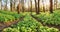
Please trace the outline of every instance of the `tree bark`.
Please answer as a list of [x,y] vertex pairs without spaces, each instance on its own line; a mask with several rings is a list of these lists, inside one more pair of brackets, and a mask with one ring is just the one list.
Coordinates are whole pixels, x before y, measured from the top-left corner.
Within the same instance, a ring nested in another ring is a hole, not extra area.
[[42,0],[43,6],[43,11],[45,12],[44,0]]
[[10,9],[12,12],[12,0],[10,0]]
[[2,0],[1,1],[1,11],[2,9]]
[[53,2],[54,1],[50,0],[50,13],[53,13]]
[[31,12],[31,16],[32,14],[32,0],[30,0],[31,6],[30,10]]
[[15,7],[16,0],[14,0],[14,10],[16,10]]
[[17,6],[17,10],[18,14],[20,14],[21,4],[20,5],[20,0],[19,0],[19,4]]
[[40,5],[39,7],[40,1],[41,0],[38,0],[38,8],[37,5],[37,1],[35,0],[35,4],[36,14],[39,14],[40,10]]
[[7,9],[7,1],[9,0],[6,0],[6,11]]
[[22,8],[22,12],[24,12],[24,0],[21,0]]
[[57,2],[59,1],[55,0],[54,1],[54,8],[57,9]]
[[36,0],[35,0],[35,4],[36,14],[38,14],[37,11],[37,4]]
[[4,10],[7,10],[7,1],[9,0],[6,0],[6,4],[5,5]]
[[39,14],[40,10],[40,0],[38,0],[38,9],[37,14]]
[[29,0],[28,2],[28,13],[30,11]]
[[2,0],[1,1],[1,11],[2,9]]

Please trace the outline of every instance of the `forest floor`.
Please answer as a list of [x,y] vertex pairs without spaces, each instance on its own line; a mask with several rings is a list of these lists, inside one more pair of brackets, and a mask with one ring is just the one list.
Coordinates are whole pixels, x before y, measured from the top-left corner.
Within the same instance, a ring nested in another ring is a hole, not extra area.
[[0,32],[5,28],[9,27],[14,24],[16,24],[20,21],[23,21],[21,20],[25,17],[24,16],[22,17],[18,20],[16,20],[12,22],[11,21],[9,25],[9,23],[6,24],[0,23]]
[[39,22],[44,26],[53,27],[59,29],[60,32],[60,25],[50,25],[52,24],[48,25],[50,24],[45,24],[39,19],[38,18],[31,15],[31,16]]

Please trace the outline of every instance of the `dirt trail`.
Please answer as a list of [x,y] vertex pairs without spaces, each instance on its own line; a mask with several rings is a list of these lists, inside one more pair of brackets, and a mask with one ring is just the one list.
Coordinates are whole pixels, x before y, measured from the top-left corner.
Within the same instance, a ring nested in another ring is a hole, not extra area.
[[0,32],[5,28],[9,27],[14,24],[16,24],[24,18],[24,16],[22,17],[18,20],[16,20],[12,22],[7,26],[6,24],[0,23]]
[[44,26],[52,27],[56,28],[60,30],[60,25],[54,25],[50,24],[52,25],[47,24],[43,24],[43,22],[39,19],[36,17],[32,16],[32,17],[42,24]]

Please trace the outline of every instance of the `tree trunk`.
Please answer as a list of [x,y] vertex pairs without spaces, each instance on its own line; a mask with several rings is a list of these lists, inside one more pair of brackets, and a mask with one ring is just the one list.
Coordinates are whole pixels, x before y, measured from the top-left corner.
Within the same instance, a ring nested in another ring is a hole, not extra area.
[[44,0],[42,0],[43,6],[43,11],[45,12]]
[[37,14],[39,14],[40,8],[39,4],[40,6],[40,0],[38,0],[38,9]]
[[32,14],[32,0],[30,0],[31,6],[30,10],[31,12],[31,16]]
[[6,11],[7,9],[7,0],[6,1]]
[[17,11],[19,15],[20,13],[20,8],[21,10],[20,4],[20,2],[17,7]]
[[18,3],[17,10],[18,14],[20,14],[21,4],[20,5],[20,0],[19,1],[19,5]]
[[35,0],[35,4],[36,14],[38,14],[37,9],[37,4],[36,0]]
[[12,11],[15,11],[15,0],[12,0]]
[[16,0],[14,0],[14,10],[16,10],[15,7]]
[[10,0],[10,9],[12,12],[12,0]]
[[53,2],[54,1],[50,0],[50,13],[53,13]]
[[24,12],[24,3],[22,6],[22,12]]
[[30,11],[29,0],[28,2],[28,13]]
[[22,0],[22,12],[24,12],[24,0]]
[[6,0],[6,2],[4,10],[7,10],[7,1],[9,0]]
[[59,1],[55,0],[54,1],[54,5],[56,10],[57,8],[57,2]]
[[1,1],[1,11],[2,9],[2,0]]
[[37,1],[35,0],[35,2],[36,14],[39,14],[40,8],[39,9],[40,5],[39,7],[40,1],[41,0],[38,0],[38,8],[37,5]]

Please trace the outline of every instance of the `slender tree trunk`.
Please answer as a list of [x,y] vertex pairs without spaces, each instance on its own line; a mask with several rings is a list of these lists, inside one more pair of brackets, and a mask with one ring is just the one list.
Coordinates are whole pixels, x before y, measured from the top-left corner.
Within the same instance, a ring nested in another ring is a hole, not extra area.
[[1,11],[2,9],[2,0],[1,1]]
[[38,0],[38,8],[37,5],[37,1],[35,0],[35,2],[36,14],[39,14],[40,8],[39,3],[40,5],[40,0]]
[[22,6],[22,12],[24,12],[24,3]]
[[38,14],[37,11],[37,4],[36,0],[35,0],[35,4],[36,14]]
[[38,9],[37,14],[39,14],[40,10],[40,0],[38,0]]
[[53,2],[54,1],[50,0],[50,13],[53,13]]
[[18,3],[17,10],[18,14],[20,14],[20,8],[21,10],[20,4],[20,0],[19,1],[19,5]]
[[29,0],[28,3],[28,12],[30,11],[29,7],[30,9],[29,4]]
[[12,11],[15,11],[15,4],[14,1],[16,0],[12,0]]
[[6,11],[7,9],[7,1],[9,0],[6,0]]
[[15,7],[16,0],[14,0],[14,10],[16,10]]
[[54,1],[54,9],[57,9],[57,2],[59,1],[55,0]]
[[31,16],[32,14],[32,0],[30,0],[31,6],[30,10],[31,12]]
[[12,12],[12,0],[10,0],[10,9]]
[[45,8],[43,4],[43,10],[45,13]]
[[18,4],[17,9],[18,15],[20,12],[20,6],[19,5],[21,4]]
[[56,3],[56,8],[57,10],[57,0],[53,0],[56,2],[55,5]]
[[56,1],[56,10],[57,8],[57,0]]
[[24,12],[24,0],[22,2],[22,12]]
[[5,5],[4,10],[7,10],[7,1],[9,0],[6,0],[6,4]]
[[43,6],[43,11],[45,12],[44,0],[42,0]]

